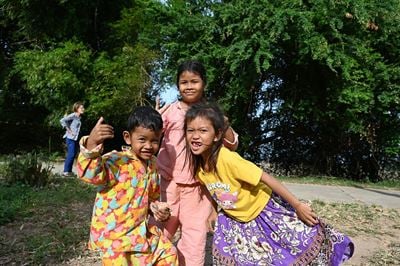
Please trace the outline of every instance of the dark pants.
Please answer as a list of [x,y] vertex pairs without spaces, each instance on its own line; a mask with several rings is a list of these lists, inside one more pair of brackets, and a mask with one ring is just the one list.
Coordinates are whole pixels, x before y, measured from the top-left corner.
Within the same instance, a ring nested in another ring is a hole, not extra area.
[[72,169],[75,157],[78,149],[78,145],[77,141],[67,138],[66,137],[67,155],[64,164],[64,172],[72,172]]

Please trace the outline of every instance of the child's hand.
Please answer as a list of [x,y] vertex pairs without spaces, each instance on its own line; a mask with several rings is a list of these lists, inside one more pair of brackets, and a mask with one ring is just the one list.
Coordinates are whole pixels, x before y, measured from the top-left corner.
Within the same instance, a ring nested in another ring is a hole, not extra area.
[[218,215],[216,211],[215,210],[214,208],[213,210],[207,219],[207,227],[209,232],[214,232],[214,228],[215,222],[217,219],[217,215]]
[[161,114],[163,114],[170,106],[170,104],[168,104],[164,105],[161,109],[160,106],[160,97],[158,96],[156,96],[156,101],[155,110],[157,111]]
[[161,222],[168,220],[171,215],[171,213],[170,208],[169,208],[167,203],[166,202],[162,202],[156,201],[151,203],[150,204],[150,208],[153,213],[154,218],[155,216],[156,221],[163,221]]
[[104,140],[109,139],[114,137],[114,131],[112,126],[104,123],[104,119],[101,116],[92,130],[87,141],[86,146],[87,149],[90,150],[94,148],[98,145],[104,142]]
[[309,226],[311,226],[315,225],[319,223],[317,217],[317,216],[312,209],[311,206],[303,202],[301,202],[295,207],[297,215],[303,222]]

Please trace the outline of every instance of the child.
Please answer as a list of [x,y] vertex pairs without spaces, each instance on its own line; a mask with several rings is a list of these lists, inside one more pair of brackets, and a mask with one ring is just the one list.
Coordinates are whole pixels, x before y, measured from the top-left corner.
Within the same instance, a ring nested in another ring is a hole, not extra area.
[[[203,191],[204,189],[196,179],[193,173],[185,161],[186,153],[186,148],[183,127],[185,114],[189,107],[196,103],[204,101],[203,96],[204,90],[206,86],[206,72],[204,66],[197,61],[188,61],[181,64],[178,68],[176,80],[181,99],[160,109],[158,107],[158,101],[156,107],[162,115],[164,125],[163,129],[164,135],[158,156],[157,163],[161,178],[161,191],[163,199],[167,201],[171,208],[171,217],[165,225],[165,231],[166,235],[172,238],[176,232],[178,227],[181,226],[181,236],[177,245],[179,256],[179,261],[181,265],[200,266],[204,266],[205,256],[205,250],[207,230],[207,219],[212,209],[211,200],[207,198],[207,194]],[[237,134],[229,127],[224,137],[224,144],[231,149],[236,149],[238,144]]]
[[156,163],[154,154],[158,151],[162,128],[162,120],[160,114],[151,107],[138,107],[129,115],[127,130],[123,132],[123,138],[130,147],[126,147],[120,152],[114,151],[101,156],[100,154],[104,140],[114,137],[113,127],[104,123],[103,117],[99,119],[89,136],[83,137],[80,142],[81,146],[77,167],[79,177],[84,181],[98,186],[91,224],[89,248],[101,250],[103,265],[178,265],[177,252],[175,248],[168,238],[163,235],[161,229],[147,223],[150,205],[156,220],[165,221],[170,215],[168,209],[157,201],[160,195],[158,174],[156,170]]
[[78,138],[80,130],[81,124],[81,116],[85,110],[84,106],[82,102],[76,102],[73,106],[73,113],[67,115],[60,120],[61,126],[67,130],[62,138],[66,138],[67,154],[64,164],[64,170],[62,174],[65,177],[73,175],[72,169],[73,165],[78,149]]
[[277,180],[252,163],[244,159],[237,154],[223,147],[221,138],[224,126],[223,115],[217,106],[202,104],[192,106],[185,115],[185,131],[191,165],[201,183],[205,185],[220,210],[217,218],[213,240],[213,255],[214,265],[338,265],[352,256],[354,249],[354,245],[348,237],[336,231],[319,220],[309,205],[301,202],[295,197]]

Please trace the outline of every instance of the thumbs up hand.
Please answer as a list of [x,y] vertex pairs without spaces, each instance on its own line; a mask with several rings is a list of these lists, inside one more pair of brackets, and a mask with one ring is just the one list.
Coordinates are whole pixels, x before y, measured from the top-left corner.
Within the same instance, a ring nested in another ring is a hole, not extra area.
[[86,147],[88,150],[92,150],[94,148],[98,145],[103,143],[106,139],[110,139],[114,137],[114,130],[112,126],[104,123],[105,122],[103,117],[100,117],[96,124],[91,131],[91,132],[87,141]]

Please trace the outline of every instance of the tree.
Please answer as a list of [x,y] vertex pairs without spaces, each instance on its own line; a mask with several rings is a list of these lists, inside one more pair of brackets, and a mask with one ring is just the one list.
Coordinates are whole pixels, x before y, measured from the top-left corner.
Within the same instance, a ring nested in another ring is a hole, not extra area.
[[[42,106],[51,112],[50,123],[58,126],[60,117],[68,110],[73,102],[86,99],[86,95],[85,91],[91,79],[91,53],[83,44],[67,42],[61,46],[53,48],[48,51],[34,50],[27,50],[16,53],[15,59],[14,70],[12,74],[19,75],[25,83],[26,89],[31,93],[33,102],[37,105]],[[66,111],[64,108],[59,107],[69,107]]]
[[[167,60],[168,73],[177,66],[178,61],[189,58],[196,58],[208,65],[210,80],[208,94],[217,98],[224,106],[241,136],[241,148],[248,156],[259,160],[268,155],[270,160],[280,164],[289,171],[299,165],[306,165],[311,173],[340,175],[360,179],[378,180],[386,162],[399,151],[400,136],[398,71],[399,67],[399,1],[330,1],[324,0],[302,1],[239,1],[166,1],[165,6],[165,16],[168,22],[161,27],[163,41],[161,47]],[[265,154],[268,150],[259,150],[269,142],[271,154]]]
[[[141,45],[138,34],[152,25],[146,25],[146,1],[119,1],[115,3],[104,1],[85,2],[79,1],[54,1],[50,3],[46,1],[15,1],[1,0],[0,31],[0,51],[4,51],[2,60],[6,62],[4,69],[0,67],[4,83],[4,91],[2,89],[0,110],[6,110],[10,95],[15,95],[15,91],[23,92],[25,104],[32,106],[34,110],[45,110],[37,113],[44,128],[60,128],[58,120],[64,113],[69,112],[73,101],[84,101],[88,108],[85,117],[88,126],[97,120],[99,115],[104,115],[118,130],[125,126],[126,116],[134,106],[146,103],[151,85],[149,73],[158,54]],[[15,119],[25,121],[25,114],[21,114],[16,104],[15,109],[9,110],[20,117]]]

